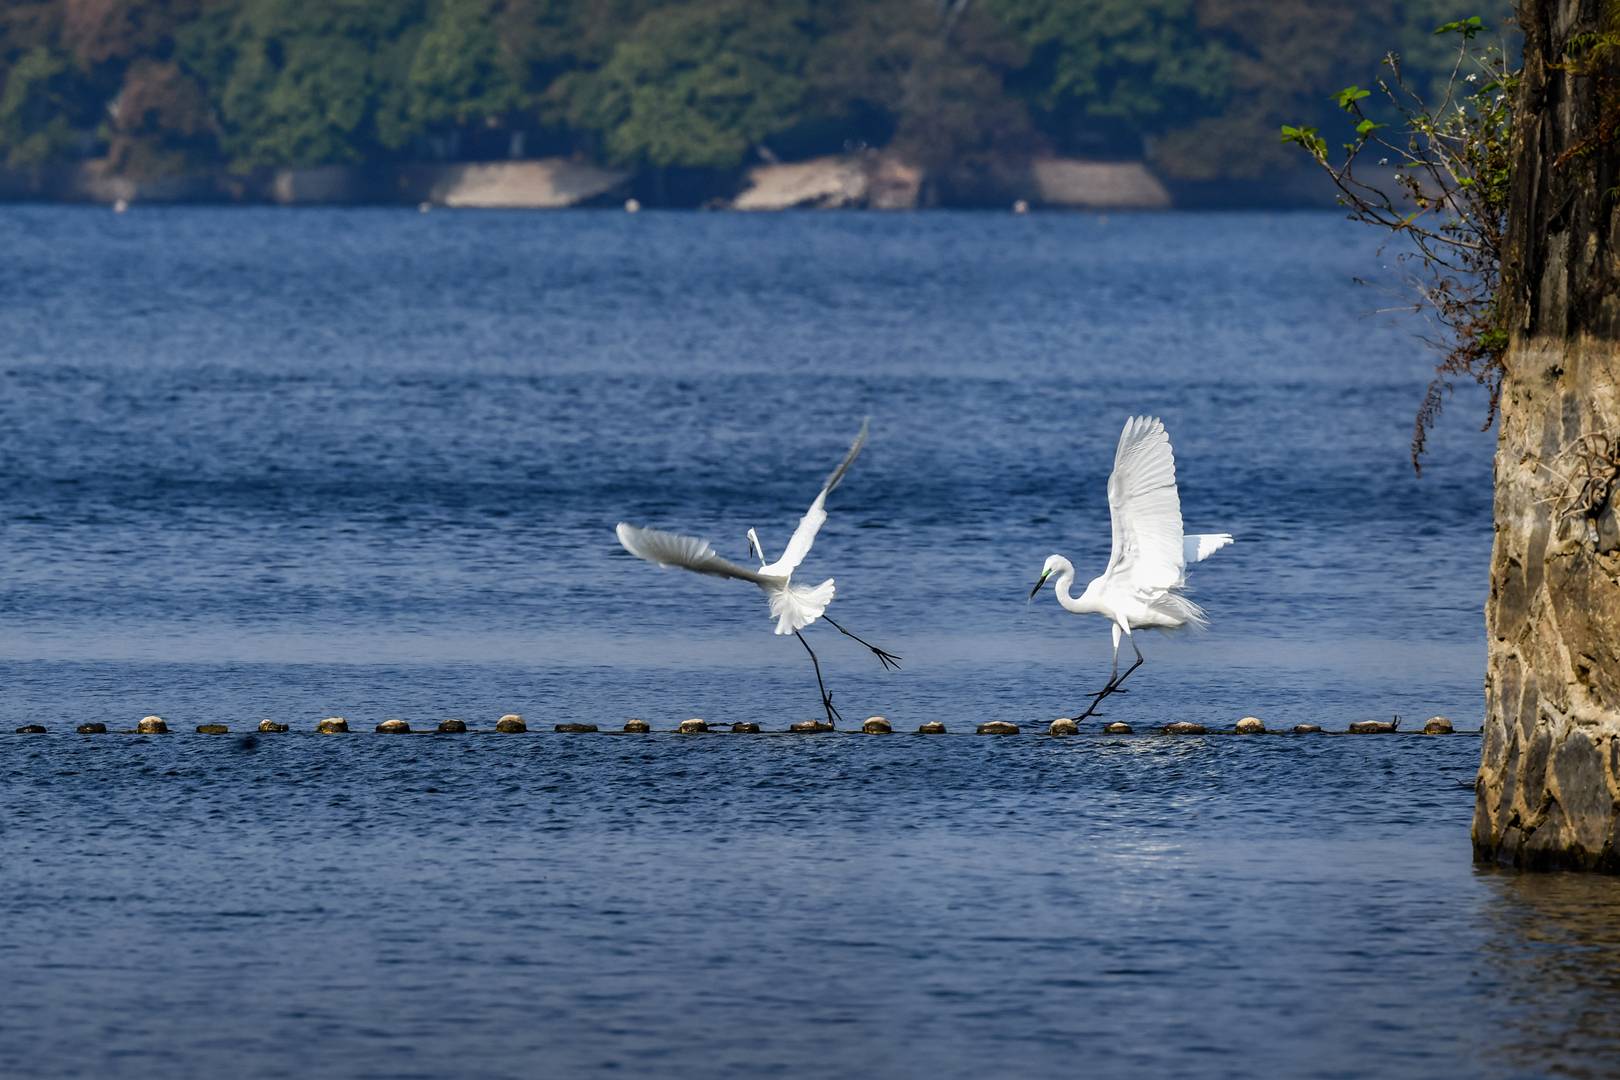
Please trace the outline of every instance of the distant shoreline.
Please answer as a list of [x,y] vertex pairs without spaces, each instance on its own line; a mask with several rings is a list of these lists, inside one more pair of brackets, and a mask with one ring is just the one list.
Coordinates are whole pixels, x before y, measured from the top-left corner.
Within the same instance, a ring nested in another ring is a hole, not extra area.
[[334,206],[401,206],[502,209],[559,209],[597,207],[695,208],[755,212],[807,209],[907,210],[1005,208],[1129,211],[1232,208],[1278,209],[1334,206],[1331,192],[1315,174],[1288,174],[1260,179],[1189,182],[1160,178],[1142,161],[1104,161],[1051,157],[1010,164],[975,184],[949,183],[915,165],[879,152],[758,165],[735,174],[677,178],[612,169],[567,157],[482,162],[381,164],[266,170],[240,175],[221,170],[142,180],[116,175],[103,159],[27,170],[0,170],[0,203]]

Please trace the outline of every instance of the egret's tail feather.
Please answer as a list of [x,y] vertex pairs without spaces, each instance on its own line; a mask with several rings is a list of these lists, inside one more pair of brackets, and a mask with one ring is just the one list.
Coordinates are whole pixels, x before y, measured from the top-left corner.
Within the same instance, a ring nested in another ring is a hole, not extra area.
[[1153,607],[1180,623],[1173,629],[1184,629],[1196,631],[1204,631],[1208,629],[1209,621],[1205,612],[1198,604],[1179,592],[1169,592],[1153,603]]
[[834,579],[828,579],[815,587],[799,586],[790,586],[770,592],[770,607],[772,615],[778,619],[775,633],[779,635],[791,634],[819,619],[835,596]]

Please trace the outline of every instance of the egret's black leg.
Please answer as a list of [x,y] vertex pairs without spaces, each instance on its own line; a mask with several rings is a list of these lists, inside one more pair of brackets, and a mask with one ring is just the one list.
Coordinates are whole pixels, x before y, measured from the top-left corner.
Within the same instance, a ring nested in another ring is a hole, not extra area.
[[886,670],[892,668],[898,670],[901,658],[868,642],[856,635],[848,631],[829,617],[822,615],[823,620],[830,624],[842,634],[856,641],[874,653]]
[[814,668],[821,694],[822,700],[830,726],[836,726],[836,721],[843,719],[832,703],[831,697],[826,689],[815,653],[799,631],[795,630],[794,635],[801,643],[809,654]]
[[1111,680],[1115,692],[1128,692],[1119,687],[1130,674],[1143,664],[1144,658],[1136,644],[1133,635],[1129,638],[1135,653],[1135,660],[1123,674]]

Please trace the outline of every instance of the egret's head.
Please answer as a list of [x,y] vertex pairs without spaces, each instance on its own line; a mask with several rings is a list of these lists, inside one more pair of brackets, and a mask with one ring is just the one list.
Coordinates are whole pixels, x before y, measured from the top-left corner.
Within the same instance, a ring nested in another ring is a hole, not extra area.
[[1048,557],[1039,578],[1029,594],[1031,600],[1038,594],[1052,575],[1060,571],[1068,562],[1062,556],[1055,554]]

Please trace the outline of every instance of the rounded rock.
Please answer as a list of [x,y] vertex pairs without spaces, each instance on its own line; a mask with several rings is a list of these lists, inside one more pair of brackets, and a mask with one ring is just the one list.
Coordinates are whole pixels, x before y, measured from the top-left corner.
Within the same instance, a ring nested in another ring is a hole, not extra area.
[[1103,729],[1103,733],[1111,735],[1128,735],[1134,733],[1131,725],[1122,721],[1116,721],[1106,724]]
[[1391,721],[1369,721],[1352,722],[1347,729],[1349,734],[1385,734],[1394,733],[1397,729],[1397,722]]
[[832,723],[828,721],[807,720],[794,723],[790,726],[790,731],[796,733],[813,733],[830,731],[834,730]]
[[349,729],[346,719],[339,717],[330,717],[320,721],[316,728],[317,733],[327,734],[348,733]]
[[676,730],[678,733],[687,734],[708,732],[709,728],[705,720],[698,718],[692,718],[680,722]]
[[76,729],[77,733],[82,734],[104,734],[108,731],[105,723],[95,722],[80,724]]
[[1313,723],[1302,723],[1294,725],[1292,731],[1296,734],[1317,734],[1322,732],[1322,728],[1318,725]]
[[1187,721],[1179,721],[1167,724],[1161,729],[1163,733],[1178,735],[1200,735],[1207,734],[1207,729],[1204,725]]
[[1422,734],[1433,735],[1452,734],[1454,730],[1452,723],[1448,718],[1441,716],[1436,716],[1430,718],[1425,724]]
[[1060,718],[1055,720],[1050,724],[1048,733],[1052,736],[1071,736],[1079,734],[1079,724],[1071,718]]
[[624,724],[623,731],[626,733],[649,733],[651,730],[651,725],[646,721],[638,719],[631,719]]
[[976,733],[982,735],[1015,735],[1020,733],[1020,728],[1014,723],[1003,721],[990,721],[977,725]]
[[410,725],[402,719],[388,719],[378,724],[374,730],[378,733],[390,734],[411,733]]
[[1237,721],[1234,730],[1239,734],[1261,734],[1267,732],[1264,722],[1257,717],[1247,716]]
[[526,725],[522,717],[516,714],[508,714],[503,716],[497,721],[495,730],[500,733],[523,733],[527,731]]
[[216,735],[229,734],[229,728],[226,724],[212,723],[197,725],[195,730],[199,734]]
[[918,733],[928,735],[943,734],[947,734],[947,728],[943,722],[935,721],[922,723],[918,729]]
[[585,723],[572,722],[568,723],[561,723],[554,725],[554,731],[558,733],[594,733],[598,731],[598,725],[591,723]]
[[168,727],[162,718],[155,716],[148,716],[143,718],[138,722],[136,730],[137,734],[168,734]]
[[870,734],[892,734],[892,726],[888,720],[881,716],[873,716],[864,721],[862,728],[863,733]]
[[262,733],[284,733],[289,730],[289,726],[285,723],[280,723],[267,719],[263,719],[258,726],[258,731]]
[[44,726],[35,724],[20,726],[14,729],[16,734],[44,734],[48,731]]
[[468,727],[464,721],[457,719],[445,719],[438,724],[436,729],[438,733],[465,733]]
[[731,727],[731,732],[739,734],[756,734],[760,733],[760,724],[752,722],[736,722]]

